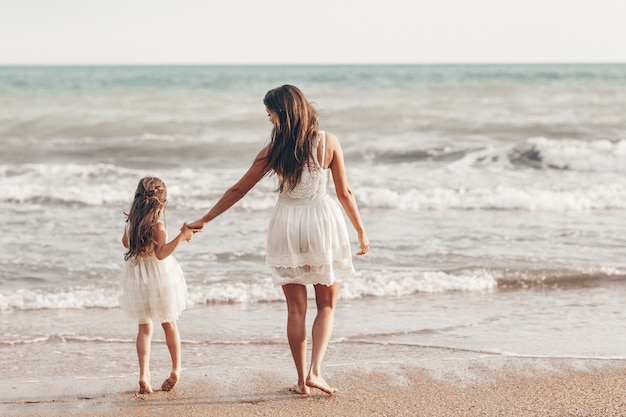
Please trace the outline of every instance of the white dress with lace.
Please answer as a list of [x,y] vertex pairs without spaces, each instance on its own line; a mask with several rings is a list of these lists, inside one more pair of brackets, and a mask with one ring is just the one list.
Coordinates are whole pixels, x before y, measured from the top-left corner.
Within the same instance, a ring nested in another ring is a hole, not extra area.
[[121,294],[119,298],[119,303],[123,312],[140,323],[147,323],[153,321],[160,323],[176,321],[186,306],[187,287],[182,270],[177,260],[171,255],[161,260],[157,259],[154,252],[147,256],[135,259],[130,259],[124,262],[120,276],[120,284]]
[[291,191],[283,190],[280,194],[271,217],[268,230],[266,264],[272,268],[274,285],[280,286],[291,283],[300,284],[319,284],[330,285],[354,274],[348,233],[343,214],[337,201],[328,196],[328,186],[330,179],[330,169],[324,169],[317,159],[317,148],[322,140],[322,155],[325,155],[326,143],[326,132],[320,132],[314,144],[312,167],[305,166],[299,184]]

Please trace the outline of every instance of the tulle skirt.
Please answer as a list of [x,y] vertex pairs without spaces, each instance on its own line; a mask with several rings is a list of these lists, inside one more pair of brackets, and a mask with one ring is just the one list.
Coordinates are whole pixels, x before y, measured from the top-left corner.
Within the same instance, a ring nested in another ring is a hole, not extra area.
[[141,323],[146,323],[153,321],[162,323],[176,321],[186,306],[187,288],[182,269],[176,259],[172,255],[160,261],[153,255],[136,260],[131,259],[124,263],[120,277],[121,294],[119,298],[120,307],[125,314]]
[[311,284],[329,285],[354,275],[348,232],[342,212],[337,202],[328,196],[313,200],[309,199],[292,199],[280,196],[271,217],[268,230],[266,264],[272,268],[274,285],[279,286],[291,283],[306,285]]

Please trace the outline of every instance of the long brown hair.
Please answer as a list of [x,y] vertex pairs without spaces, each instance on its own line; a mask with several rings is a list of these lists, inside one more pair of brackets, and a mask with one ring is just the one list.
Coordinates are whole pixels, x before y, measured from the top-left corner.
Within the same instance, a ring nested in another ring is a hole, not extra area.
[[166,204],[167,198],[167,191],[164,183],[159,178],[151,177],[144,177],[139,181],[128,217],[129,227],[128,232],[129,248],[124,257],[125,260],[144,256],[149,254],[156,243],[153,236],[155,227]]
[[267,108],[278,116],[278,120],[274,124],[272,131],[267,160],[267,166],[279,175],[282,179],[280,186],[281,192],[286,185],[287,190],[293,190],[299,183],[304,166],[312,160],[312,153],[318,151],[311,148],[318,133],[318,113],[297,87],[290,85],[284,85],[266,92],[263,102]]

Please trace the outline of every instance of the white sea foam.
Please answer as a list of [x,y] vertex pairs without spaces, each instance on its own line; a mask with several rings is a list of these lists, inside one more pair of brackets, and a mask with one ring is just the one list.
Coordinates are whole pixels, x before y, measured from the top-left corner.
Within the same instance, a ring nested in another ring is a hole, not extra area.
[[551,167],[586,172],[600,172],[605,171],[626,172],[626,139],[615,142],[605,140],[599,140],[587,141],[568,139],[555,140],[542,137],[529,138],[527,143],[538,152],[544,167]]
[[468,275],[453,275],[440,271],[415,273],[414,271],[396,271],[392,270],[376,271],[371,270],[360,274],[359,278],[347,282],[343,291],[343,296],[347,298],[357,298],[369,296],[399,296],[413,294],[418,292],[435,293],[450,291],[479,291],[492,290],[497,287],[497,280],[488,272],[478,272]]
[[496,185],[492,187],[462,188],[449,188],[437,187],[422,189],[413,189],[398,191],[376,188],[367,188],[359,190],[359,199],[363,207],[408,210],[511,210],[536,211],[569,211],[613,209],[626,209],[626,186],[618,183],[597,185],[587,188],[565,189],[546,189],[530,186],[506,186]]
[[90,286],[85,287],[73,287],[57,289],[22,289],[12,292],[0,292],[0,310],[29,310],[52,309],[72,309],[93,308],[97,307],[104,308],[110,308],[118,305],[117,296],[117,290],[113,288],[105,288]]
[[[421,175],[421,168],[398,167],[397,172],[372,169],[377,178],[371,180],[361,173],[367,171],[365,167],[358,169],[351,179],[360,205],[367,208],[408,210],[477,210],[578,211],[626,208],[626,184],[620,180],[626,165],[626,140],[615,144],[597,143],[569,148],[573,156],[560,158],[552,155],[550,165],[577,166],[582,170],[594,168],[596,174],[560,171],[556,174],[530,168],[520,169],[474,167],[470,161],[479,157],[474,153],[465,157],[466,162],[454,161],[454,169],[450,166],[437,170],[427,170]],[[0,165],[0,202],[12,204],[47,204],[100,206],[127,205],[138,178],[150,172],[119,167],[109,164],[95,164],[83,165],[71,164],[27,164],[16,166]],[[204,210],[208,204],[217,200],[225,189],[237,180],[243,171],[234,169],[221,172],[188,169],[154,170],[167,182],[173,206]],[[262,211],[272,208],[276,201],[275,184],[270,178],[256,187],[238,204],[239,208],[252,211]],[[596,148],[610,150],[609,155],[596,161],[584,158],[588,150]],[[539,140],[539,144],[550,155],[557,153],[552,145]],[[419,179],[411,180],[417,174]]]
[[[357,278],[347,281],[341,290],[340,298],[357,298],[371,296],[399,296],[412,294],[418,292],[434,293],[450,291],[482,291],[495,289],[497,285],[495,278],[487,271],[476,271],[470,274],[456,275],[435,271],[431,272],[397,271],[390,270],[361,272]],[[91,308],[118,308],[118,289],[114,287],[104,287],[86,286],[65,288],[33,289],[20,289],[14,292],[0,292],[0,311],[15,310],[78,309]],[[269,277],[262,279],[256,279],[252,281],[218,282],[210,284],[188,283],[189,292],[188,301],[189,305],[199,304],[248,303],[282,301],[284,298],[280,289],[274,286]]]

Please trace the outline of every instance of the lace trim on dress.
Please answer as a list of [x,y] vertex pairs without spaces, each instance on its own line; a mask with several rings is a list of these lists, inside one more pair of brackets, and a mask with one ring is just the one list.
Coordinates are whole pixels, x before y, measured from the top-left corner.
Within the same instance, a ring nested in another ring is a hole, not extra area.
[[314,266],[309,265],[297,267],[276,267],[272,268],[273,281],[276,286],[281,286],[285,284],[300,284],[304,285],[311,284],[316,284],[331,285],[335,282],[347,279],[354,275],[354,269],[352,265],[348,260],[336,261],[332,265]]
[[326,142],[325,133],[320,131],[312,147],[315,151],[312,156],[313,156],[312,161],[310,161],[304,165],[300,181],[294,189],[286,192],[287,195],[295,199],[301,199],[310,198],[316,195],[322,183],[325,179],[322,166],[318,160],[317,155],[317,149],[322,138],[324,138],[322,155],[326,154],[325,153]]

